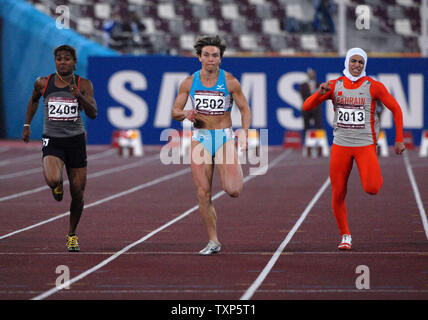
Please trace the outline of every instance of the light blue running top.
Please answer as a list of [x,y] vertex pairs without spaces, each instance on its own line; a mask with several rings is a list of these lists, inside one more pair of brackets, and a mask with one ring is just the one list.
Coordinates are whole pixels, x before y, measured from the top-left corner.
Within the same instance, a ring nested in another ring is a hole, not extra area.
[[233,99],[227,89],[226,82],[225,72],[223,69],[219,69],[219,73],[217,81],[213,87],[206,87],[201,83],[200,76],[200,70],[199,70],[193,74],[193,80],[189,95],[190,95],[192,103],[192,108],[197,110],[200,113],[208,115],[222,115],[226,112],[231,111],[233,104]]

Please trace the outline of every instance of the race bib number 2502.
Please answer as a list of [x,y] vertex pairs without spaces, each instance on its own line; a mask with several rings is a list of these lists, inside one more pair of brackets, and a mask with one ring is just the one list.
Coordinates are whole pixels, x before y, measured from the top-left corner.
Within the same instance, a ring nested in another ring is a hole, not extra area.
[[216,91],[195,91],[195,107],[197,111],[204,114],[213,115],[219,115],[224,114],[225,110],[225,96],[224,92]]

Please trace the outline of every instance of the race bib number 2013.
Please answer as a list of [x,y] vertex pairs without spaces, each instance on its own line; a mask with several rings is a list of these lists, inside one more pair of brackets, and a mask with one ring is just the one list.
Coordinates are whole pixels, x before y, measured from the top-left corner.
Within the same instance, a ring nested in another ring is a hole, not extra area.
[[343,107],[337,107],[337,126],[342,128],[346,128],[361,129],[365,128],[365,113],[364,106],[355,106]]

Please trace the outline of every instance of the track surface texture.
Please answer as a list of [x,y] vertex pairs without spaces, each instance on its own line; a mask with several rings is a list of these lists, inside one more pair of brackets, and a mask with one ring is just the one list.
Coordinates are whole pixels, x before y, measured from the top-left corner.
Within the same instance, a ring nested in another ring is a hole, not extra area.
[[267,173],[260,175],[249,175],[249,169],[259,165],[243,165],[245,181],[242,194],[235,200],[222,192],[217,170],[214,174],[212,197],[218,217],[218,234],[223,246],[219,255],[204,257],[197,254],[207,243],[206,232],[197,208],[197,199],[189,164],[163,165],[159,158],[160,146],[144,146],[145,156],[124,158],[108,146],[88,146],[88,177],[85,195],[85,208],[77,230],[81,252],[68,253],[65,246],[70,198],[67,179],[65,174],[65,194],[62,202],[55,201],[44,181],[41,169],[40,143],[25,144],[12,141],[0,141],[0,300],[50,299],[65,300],[80,299],[117,300],[302,300],[349,299],[426,300],[428,296],[428,248],[426,216],[428,205],[428,158],[419,158],[417,150],[406,151],[406,156],[396,156],[390,149],[390,156],[379,158],[384,181],[381,192],[375,196],[364,194],[355,164],[349,181],[347,200],[348,218],[353,240],[352,251],[336,250],[340,237],[331,209],[331,188],[328,177],[329,158],[303,158],[301,151],[271,146],[268,155],[269,163]]

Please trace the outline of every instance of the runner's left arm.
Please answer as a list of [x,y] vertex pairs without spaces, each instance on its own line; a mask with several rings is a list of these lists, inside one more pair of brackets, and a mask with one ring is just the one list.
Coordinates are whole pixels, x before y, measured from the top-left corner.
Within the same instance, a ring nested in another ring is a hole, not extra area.
[[74,83],[70,85],[71,92],[78,100],[79,104],[84,109],[85,113],[89,118],[94,119],[97,117],[97,105],[94,96],[94,92],[92,82],[88,79],[81,78],[80,89],[79,91],[78,87]]
[[227,85],[228,89],[234,100],[241,114],[241,125],[243,130],[239,134],[238,141],[242,149],[246,149],[247,147],[248,129],[250,128],[251,120],[251,113],[249,105],[247,100],[245,96],[242,91],[241,86],[239,82],[236,78],[229,74],[227,79],[228,79]]
[[378,99],[392,112],[396,131],[396,135],[395,139],[394,150],[397,154],[401,154],[405,149],[403,141],[403,118],[402,111],[400,106],[392,95],[388,91],[384,85],[381,82],[375,81],[370,89],[372,98]]

